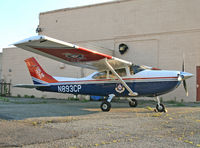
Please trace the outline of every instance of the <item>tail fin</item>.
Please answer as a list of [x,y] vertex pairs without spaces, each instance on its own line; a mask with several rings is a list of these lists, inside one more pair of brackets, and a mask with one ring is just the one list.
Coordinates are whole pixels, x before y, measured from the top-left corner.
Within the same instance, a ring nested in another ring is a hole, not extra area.
[[25,60],[25,61],[29,70],[30,74],[32,77],[33,83],[36,84],[51,83],[59,82],[50,75],[45,72],[39,64],[34,57],[32,57]]

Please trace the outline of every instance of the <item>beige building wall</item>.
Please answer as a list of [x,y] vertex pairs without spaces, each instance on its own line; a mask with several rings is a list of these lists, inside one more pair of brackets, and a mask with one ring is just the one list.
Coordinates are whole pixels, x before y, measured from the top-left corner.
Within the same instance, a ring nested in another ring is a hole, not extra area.
[[[184,99],[184,101],[196,101],[196,66],[200,66],[200,8],[199,10],[200,0],[122,0],[103,4],[74,8],[70,8],[46,12],[40,14],[39,19],[40,19],[39,26],[42,30],[40,34],[45,35],[62,40],[73,43],[105,53],[113,55],[117,57],[131,61],[137,64],[142,64],[169,70],[181,70],[183,58],[183,53],[185,56],[185,71],[195,74],[194,77],[188,80],[187,83],[189,91],[189,97],[186,97],[182,85],[174,91],[162,97],[169,100],[176,98],[179,100]],[[49,62],[44,63],[53,75],[58,74],[70,75],[69,72],[74,70],[74,68],[69,67],[65,74],[61,71],[55,71],[57,62],[44,58],[37,55],[39,59],[46,59],[40,61],[51,61],[51,65]],[[128,52],[121,56],[118,51],[118,47],[120,43],[126,43],[129,47]],[[75,69],[76,73],[81,73],[79,68]],[[22,55],[18,56],[26,55],[25,51],[20,51]],[[85,70],[84,69],[85,75],[91,71]],[[18,51],[16,49],[11,55]]]

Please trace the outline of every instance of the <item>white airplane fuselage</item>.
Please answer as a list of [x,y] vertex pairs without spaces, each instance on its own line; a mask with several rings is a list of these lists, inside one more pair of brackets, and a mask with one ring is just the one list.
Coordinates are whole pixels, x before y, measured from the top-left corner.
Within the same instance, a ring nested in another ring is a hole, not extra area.
[[[98,73],[99,72],[95,72],[87,77],[81,78],[73,78],[57,77],[53,77],[59,82],[53,83],[48,83],[48,87],[43,87],[37,88],[38,90],[45,91],[63,93],[80,94],[87,95],[104,96],[108,96],[109,94],[113,94],[116,96],[123,97],[127,97],[129,93],[124,87],[117,79],[110,79],[112,78],[104,79],[95,79],[92,77]],[[188,78],[192,76],[192,74],[184,72],[177,71],[159,70],[144,70],[142,71],[137,73],[133,75],[129,75],[121,78],[127,83],[127,84],[131,89],[138,93],[137,97],[144,96],[156,96],[164,94],[169,92],[173,90],[179,86],[181,82],[182,81],[178,79],[180,74],[182,75],[182,80]],[[45,84],[41,82],[43,81],[33,78],[33,82],[36,84]]]

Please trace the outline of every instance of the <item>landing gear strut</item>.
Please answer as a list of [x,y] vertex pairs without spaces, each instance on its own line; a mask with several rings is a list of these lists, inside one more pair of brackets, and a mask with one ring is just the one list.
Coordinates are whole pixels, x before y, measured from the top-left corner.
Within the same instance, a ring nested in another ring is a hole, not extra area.
[[158,103],[157,103],[156,107],[156,111],[161,112],[166,112],[165,106],[161,103],[160,104],[160,100],[158,96],[156,98]]
[[111,107],[111,103],[110,103],[115,96],[114,94],[110,94],[106,101],[103,101],[101,105],[102,106],[100,106],[102,111],[106,112],[110,111]]

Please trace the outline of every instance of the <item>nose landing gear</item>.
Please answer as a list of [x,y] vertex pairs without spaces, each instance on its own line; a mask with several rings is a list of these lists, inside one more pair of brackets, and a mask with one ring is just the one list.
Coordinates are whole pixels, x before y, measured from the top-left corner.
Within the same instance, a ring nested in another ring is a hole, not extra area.
[[129,101],[129,106],[132,107],[136,107],[137,105],[138,104],[136,99],[131,99],[131,101]]
[[160,112],[167,112],[165,108],[164,104],[160,103],[160,100],[158,96],[156,98],[158,103],[157,103],[155,111]]

